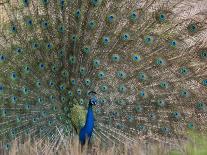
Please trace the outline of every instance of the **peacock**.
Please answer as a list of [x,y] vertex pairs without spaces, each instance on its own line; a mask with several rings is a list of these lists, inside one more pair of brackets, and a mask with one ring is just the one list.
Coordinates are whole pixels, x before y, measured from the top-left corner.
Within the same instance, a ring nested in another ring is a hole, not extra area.
[[197,0],[0,0],[0,7],[2,11],[0,24],[0,141],[5,150],[10,150],[13,139],[23,143],[29,139],[42,141],[46,140],[55,144],[63,138],[79,135],[81,144],[85,144],[87,136],[90,143],[99,142],[111,146],[115,144],[134,143],[142,141],[163,143],[171,145],[178,145],[186,140],[186,134],[191,130],[195,130],[200,133],[204,133],[207,128],[207,36],[207,11],[206,0],[201,1]]
[[[90,142],[94,126],[94,118],[92,106],[96,104],[97,101],[96,97],[94,97],[89,100],[89,101],[87,113],[87,116],[85,120],[85,124],[84,127],[82,127],[79,133],[79,139],[81,143],[81,146],[82,144],[83,146],[88,138],[88,142],[90,145]],[[90,95],[90,92],[89,93]]]

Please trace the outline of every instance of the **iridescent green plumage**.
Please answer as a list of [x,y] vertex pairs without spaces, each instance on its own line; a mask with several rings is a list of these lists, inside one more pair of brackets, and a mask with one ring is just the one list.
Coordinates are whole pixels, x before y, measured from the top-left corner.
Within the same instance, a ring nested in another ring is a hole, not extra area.
[[86,118],[86,111],[83,107],[78,105],[74,105],[74,106],[71,110],[71,122],[76,130],[77,130],[77,133],[79,133],[80,129],[84,126]]

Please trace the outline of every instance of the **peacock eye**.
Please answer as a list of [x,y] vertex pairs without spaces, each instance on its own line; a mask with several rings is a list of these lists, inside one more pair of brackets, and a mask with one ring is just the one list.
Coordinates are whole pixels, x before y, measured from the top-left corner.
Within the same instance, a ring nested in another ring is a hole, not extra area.
[[71,98],[73,96],[73,92],[72,91],[68,91],[67,95],[68,94]]
[[15,49],[15,50],[17,54],[19,54],[23,52],[23,49],[18,47]]
[[137,113],[141,113],[143,111],[143,107],[139,104],[136,104],[135,108],[134,108]]
[[162,81],[164,82],[160,82],[160,87],[163,89],[168,89],[170,85],[169,84],[168,82]]
[[75,64],[76,62],[76,57],[74,56],[70,56],[69,59],[69,64]]
[[207,50],[205,49],[199,51],[200,58],[204,60],[207,59]]
[[123,41],[127,41],[131,38],[130,37],[129,33],[125,33],[121,35],[122,42]]
[[100,66],[100,60],[98,59],[94,59],[93,61],[93,65],[96,69],[97,68]]
[[28,7],[30,2],[30,0],[23,0],[23,3],[25,7]]
[[107,21],[110,23],[112,23],[116,20],[116,16],[113,14],[112,14],[107,17]]
[[45,69],[45,64],[41,63],[40,62],[39,67],[41,70]]
[[124,71],[120,70],[122,71],[117,71],[116,74],[117,78],[121,79],[125,79],[127,76],[127,75]]
[[32,26],[33,24],[33,23],[32,19],[27,19],[26,22],[27,26]]
[[81,16],[81,12],[79,8],[77,11],[76,9],[75,16],[78,20]]
[[27,66],[24,66],[23,70],[25,71],[23,72],[27,74],[30,73],[30,67],[26,65]]
[[196,30],[196,26],[194,25],[192,25],[191,28],[192,31],[195,31]]
[[104,36],[102,39],[102,44],[104,45],[108,45],[110,42],[110,38],[108,36]]
[[81,76],[87,75],[86,74],[86,68],[84,67],[80,67],[80,72]]
[[117,54],[113,54],[111,58],[113,62],[119,62],[120,60],[120,56]]
[[52,47],[52,43],[47,43],[47,47],[48,49],[52,49],[53,45]]
[[30,110],[31,107],[30,104],[26,103],[28,104],[25,104],[24,108],[27,110]]
[[189,129],[193,129],[194,128],[194,124],[191,122],[187,124],[187,126]]
[[130,14],[129,19],[133,22],[134,22],[138,19],[138,15],[136,11],[132,11]]
[[11,74],[11,78],[12,80],[16,80],[17,76],[15,72],[12,72]]
[[4,147],[5,150],[9,150],[11,148],[11,144],[5,144]]
[[59,25],[58,27],[58,31],[61,33],[64,33],[65,31],[65,29],[63,25]]
[[182,75],[187,75],[189,73],[189,69],[188,68],[184,66],[185,67],[181,67],[179,70],[179,73]]
[[61,91],[65,90],[65,85],[63,84],[62,83],[59,87]]
[[52,105],[52,109],[55,113],[57,111],[57,107],[54,105],[53,107]]
[[16,116],[16,122],[18,123],[22,121],[20,120],[22,120],[20,116]]
[[70,80],[72,85],[76,85],[77,83],[75,79],[72,79]]
[[52,101],[56,100],[55,99],[55,96],[52,95],[48,98]]
[[23,87],[22,90],[24,95],[28,95],[30,91],[29,88],[25,87]]
[[198,29],[198,27],[196,23],[192,23],[188,25],[187,29],[189,33],[196,33]]
[[58,3],[61,10],[63,10],[65,5],[65,0],[59,0],[59,3]]
[[90,79],[85,79],[84,81],[86,86],[90,86],[92,82],[91,81]]
[[0,93],[2,93],[4,89],[4,88],[3,84],[0,84]]
[[137,128],[136,126],[137,130],[141,131],[145,131],[146,129],[146,128],[143,124],[139,124],[138,126],[137,124]]
[[95,29],[97,24],[96,25],[96,21],[92,20],[88,22],[88,29],[92,30]]
[[170,46],[170,47],[175,48],[177,47],[177,41],[176,40],[172,40],[169,42]]
[[37,49],[38,48],[38,44],[36,43],[32,43],[32,47],[33,49]]
[[91,4],[95,7],[100,6],[102,2],[102,0],[90,0]]
[[206,86],[207,86],[207,79],[204,79],[202,82],[203,85]]
[[162,108],[163,107],[164,107],[166,103],[165,104],[165,100],[161,99],[157,100],[157,106]]
[[65,102],[66,100],[67,99],[63,96],[61,96],[61,102]]
[[16,96],[12,96],[11,99],[11,101],[14,105],[16,103],[17,99],[17,97]]
[[49,25],[48,21],[44,20],[46,21],[42,21],[41,25],[43,29],[47,29],[49,26]]
[[66,78],[69,76],[69,72],[68,71],[64,69],[65,70],[61,71],[61,75]]
[[151,112],[150,114],[149,112],[148,118],[149,116],[149,120],[154,121],[156,119],[156,115],[155,114]]
[[127,90],[126,86],[124,84],[120,84],[118,87],[118,91],[121,93],[125,93]]
[[6,61],[5,60],[5,56],[4,55],[0,55],[0,62]]
[[101,84],[100,89],[102,92],[107,92],[108,90],[108,86],[106,85],[102,85]]
[[133,115],[128,115],[128,117],[127,118],[129,122],[133,122],[135,118]]
[[98,78],[100,79],[104,79],[105,75],[106,74],[102,71],[101,70],[98,74]]
[[161,58],[157,58],[155,62],[156,64],[156,65],[160,66],[164,66],[166,64],[165,60]]
[[189,97],[190,95],[189,91],[188,91],[184,89],[183,88],[180,92],[180,96],[183,97]]
[[64,6],[65,0],[59,0],[59,2],[62,6],[63,4]]
[[82,92],[82,91],[79,87],[77,90],[77,94],[80,96]]
[[164,13],[159,13],[157,19],[159,22],[165,22],[166,20],[166,14]]
[[160,130],[161,133],[164,134],[169,134],[170,132],[170,128],[166,127],[161,127]]
[[73,36],[72,34],[70,38],[72,42],[76,42],[78,40],[78,36],[75,34],[73,34]]
[[181,116],[180,112],[179,112],[175,111],[177,112],[172,112],[171,117],[175,119],[179,119]]
[[146,97],[147,95],[147,93],[143,90],[142,89],[139,93],[139,96],[142,97]]
[[153,36],[148,35],[144,37],[144,43],[147,45],[151,45],[153,42],[154,41]]
[[16,33],[17,31],[17,27],[14,25],[11,26],[11,31],[12,33]]
[[45,6],[46,5],[49,3],[49,0],[42,0],[42,2]]
[[84,48],[83,46],[82,52],[85,54],[89,54],[91,52],[91,48],[87,46],[85,46]]
[[132,61],[135,62],[139,62],[141,60],[141,56],[138,54],[134,53],[133,55],[132,53]]

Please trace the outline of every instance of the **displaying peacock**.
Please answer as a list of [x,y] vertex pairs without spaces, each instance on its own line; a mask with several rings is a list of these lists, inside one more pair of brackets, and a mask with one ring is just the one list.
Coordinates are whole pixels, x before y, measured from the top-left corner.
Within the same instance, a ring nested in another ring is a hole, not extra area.
[[[80,138],[82,144],[85,144],[85,136],[92,137],[94,141],[99,141],[110,145],[119,143],[134,142],[139,140],[164,142],[170,144],[178,144],[185,139],[186,132],[193,129],[199,132],[205,132],[207,127],[207,44],[206,40],[207,16],[207,11],[204,6],[206,1],[163,0],[38,0],[1,0],[0,5],[2,10],[1,19],[0,48],[0,139],[6,149],[10,148],[10,142],[15,139],[21,142],[25,141],[30,137],[31,139],[48,140],[54,143],[61,137],[66,137],[77,134],[88,131],[93,132]],[[95,113],[93,118],[88,120],[86,116],[87,112]],[[93,130],[87,130],[87,119]],[[96,92],[95,98],[91,93]],[[91,119],[94,123],[90,124]]]

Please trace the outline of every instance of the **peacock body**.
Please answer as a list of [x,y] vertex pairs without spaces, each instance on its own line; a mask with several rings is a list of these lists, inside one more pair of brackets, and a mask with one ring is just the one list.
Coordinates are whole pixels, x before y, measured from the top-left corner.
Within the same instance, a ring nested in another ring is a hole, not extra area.
[[81,145],[84,145],[87,139],[89,144],[90,143],[92,134],[93,133],[94,123],[94,116],[92,106],[96,104],[97,100],[94,96],[93,98],[91,98],[88,105],[88,109],[86,118],[84,127],[81,128],[79,135],[79,139],[81,143]]
[[[86,113],[94,112],[94,130],[93,134],[95,139],[108,144],[121,143],[128,141],[135,142],[135,137],[149,141],[157,141],[169,143],[179,142],[183,140],[188,130],[194,129],[200,132],[205,132],[207,125],[206,111],[207,97],[207,46],[205,37],[206,33],[206,9],[199,6],[194,7],[196,3],[205,5],[199,1],[167,0],[68,0],[13,0],[4,0],[0,3],[6,18],[5,22],[1,20],[0,47],[0,138],[7,150],[12,139],[24,141],[29,137],[42,140],[48,139],[52,143],[60,137],[59,132],[66,137],[81,131],[87,121]],[[94,107],[94,111],[87,110],[91,91],[97,92],[97,103]]]

